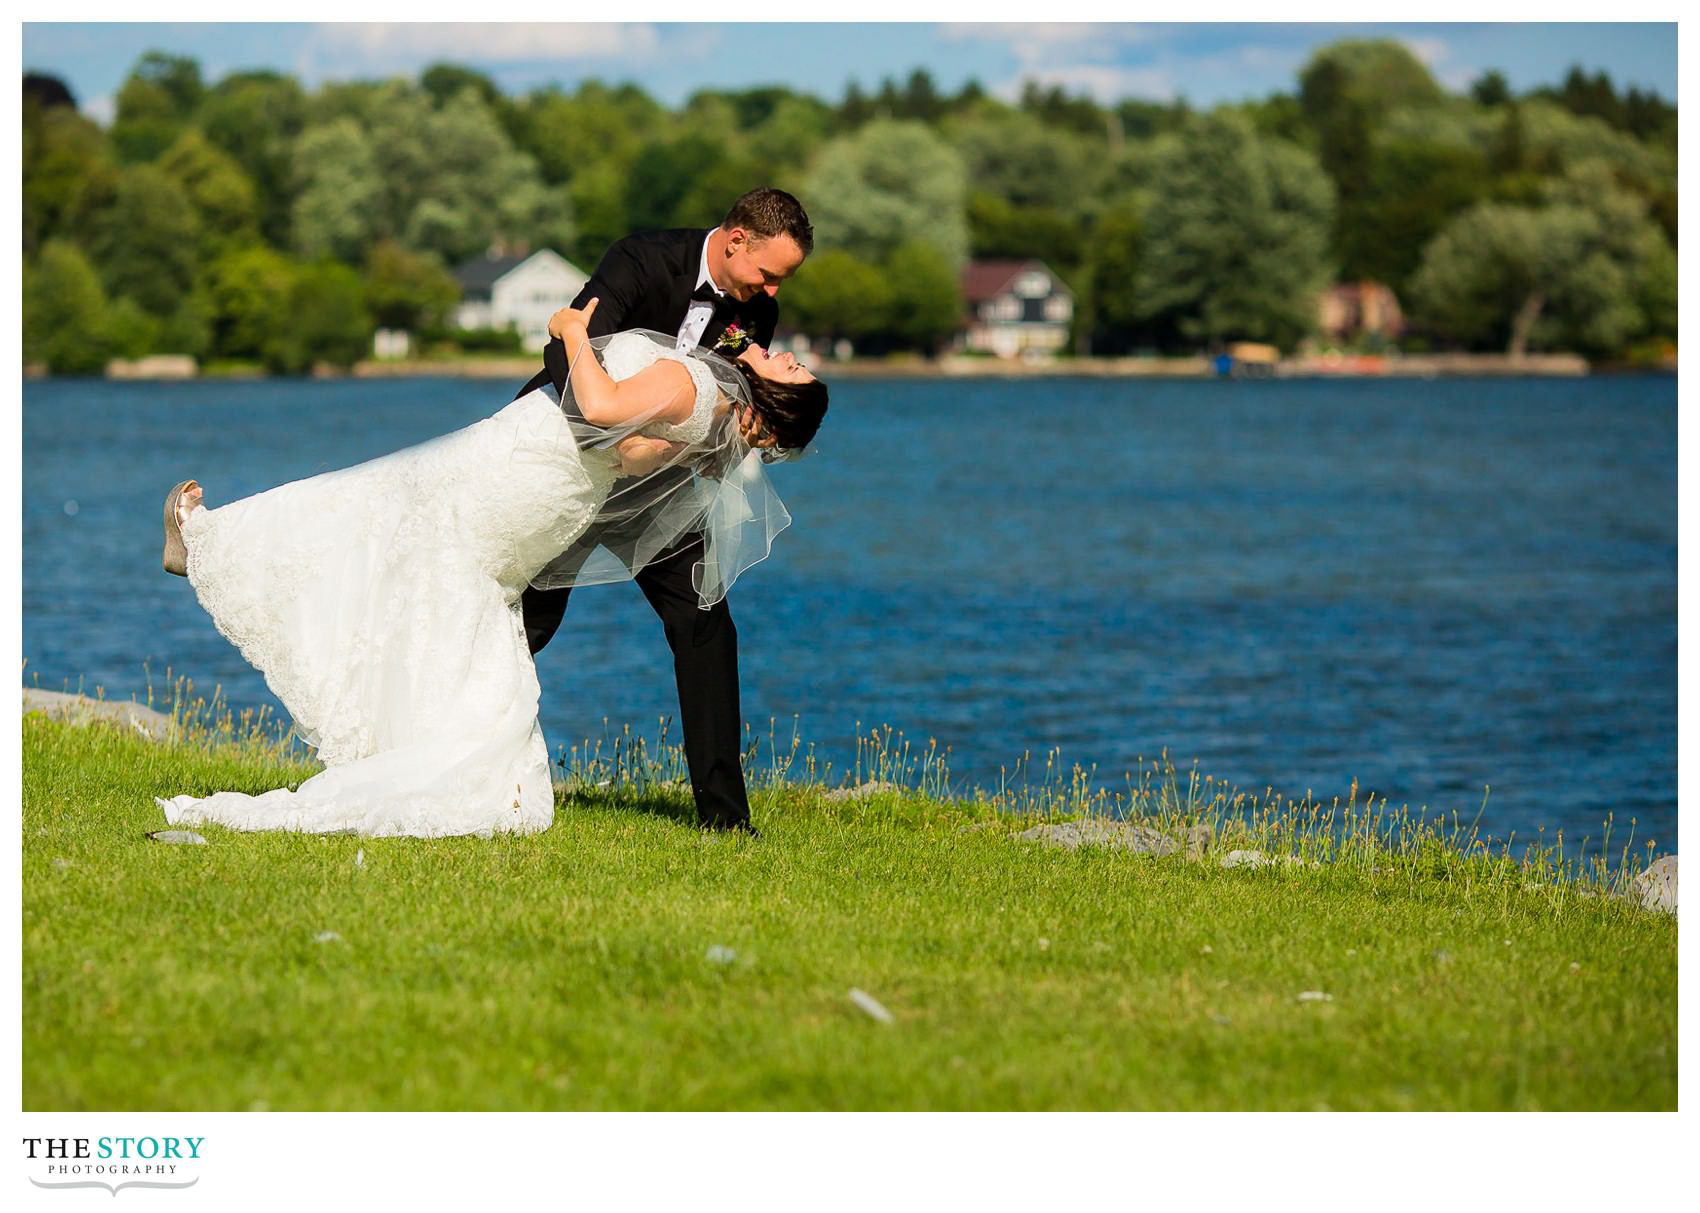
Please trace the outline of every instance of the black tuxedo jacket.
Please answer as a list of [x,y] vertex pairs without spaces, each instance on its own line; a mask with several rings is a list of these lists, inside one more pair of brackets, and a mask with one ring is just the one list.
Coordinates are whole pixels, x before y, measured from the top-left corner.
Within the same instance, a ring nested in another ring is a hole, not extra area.
[[[572,305],[581,308],[593,297],[600,301],[588,327],[592,338],[639,327],[674,335],[686,317],[701,266],[703,246],[710,229],[688,228],[636,233],[623,238],[610,247]],[[701,347],[711,347],[734,319],[761,346],[771,342],[777,318],[777,304],[773,296],[760,292],[743,304],[727,298],[716,309],[700,340]],[[520,390],[521,396],[550,383],[563,393],[569,364],[562,340],[551,337],[544,351],[545,368]]]

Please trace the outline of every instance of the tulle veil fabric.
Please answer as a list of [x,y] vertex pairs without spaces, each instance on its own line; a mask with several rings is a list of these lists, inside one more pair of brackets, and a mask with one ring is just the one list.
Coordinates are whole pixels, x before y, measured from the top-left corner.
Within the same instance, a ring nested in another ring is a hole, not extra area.
[[[750,405],[750,393],[742,373],[729,361],[707,350],[692,350],[685,356],[699,387],[705,370],[723,401],[711,414],[680,426],[656,426],[653,412],[615,428],[601,428],[584,421],[569,378],[564,396],[544,388],[558,402],[583,450],[611,449],[635,432],[680,439],[682,448],[660,466],[644,474],[618,478],[586,532],[532,578],[531,585],[543,589],[629,581],[637,571],[701,540],[701,553],[691,573],[700,608],[707,609],[724,598],[740,574],[769,555],[775,538],[792,520],[767,477],[762,452],[749,447],[740,434],[733,411]],[[587,349],[569,351],[570,360],[595,353],[616,380],[662,356],[679,357],[674,337],[638,328],[589,340]]]

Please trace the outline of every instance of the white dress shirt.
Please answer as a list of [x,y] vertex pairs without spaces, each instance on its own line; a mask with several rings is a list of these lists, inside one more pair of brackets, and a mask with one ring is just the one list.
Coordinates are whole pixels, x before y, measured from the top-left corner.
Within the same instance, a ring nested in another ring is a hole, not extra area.
[[[696,349],[713,315],[714,309],[709,302],[693,298],[676,336],[676,348],[681,352]],[[699,275],[694,287],[700,288],[706,283],[720,299],[726,299],[727,295],[714,281],[709,271],[708,248],[708,238],[705,237],[700,263]]]

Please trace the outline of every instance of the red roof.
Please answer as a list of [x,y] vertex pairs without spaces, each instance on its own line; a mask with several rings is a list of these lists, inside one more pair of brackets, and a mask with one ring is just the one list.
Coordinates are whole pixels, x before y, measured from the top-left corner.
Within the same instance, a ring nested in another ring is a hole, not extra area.
[[1029,269],[1037,269],[1050,274],[1043,263],[1035,259],[1018,260],[988,260],[971,262],[961,270],[960,285],[964,302],[970,306],[993,299],[1007,289],[1019,273]]

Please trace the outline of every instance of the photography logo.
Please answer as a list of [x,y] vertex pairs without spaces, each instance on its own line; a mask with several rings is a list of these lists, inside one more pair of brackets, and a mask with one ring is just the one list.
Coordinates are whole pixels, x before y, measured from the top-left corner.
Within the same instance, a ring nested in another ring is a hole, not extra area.
[[168,1136],[111,1137],[91,1138],[22,1138],[23,1149],[31,1183],[38,1188],[53,1189],[99,1188],[115,1195],[126,1188],[185,1189],[199,1182],[198,1170],[205,1138]]

